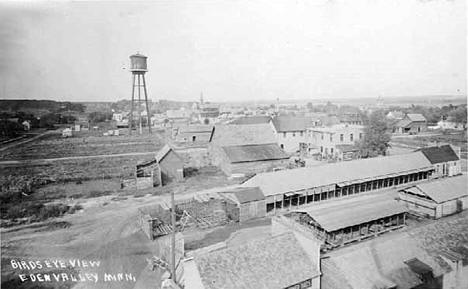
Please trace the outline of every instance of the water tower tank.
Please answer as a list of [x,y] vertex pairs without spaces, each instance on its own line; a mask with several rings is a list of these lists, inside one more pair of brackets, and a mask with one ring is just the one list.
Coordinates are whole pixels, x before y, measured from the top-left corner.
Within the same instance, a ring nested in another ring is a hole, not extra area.
[[130,71],[135,72],[146,72],[147,70],[147,57],[138,53],[137,54],[131,55],[130,58],[131,62]]

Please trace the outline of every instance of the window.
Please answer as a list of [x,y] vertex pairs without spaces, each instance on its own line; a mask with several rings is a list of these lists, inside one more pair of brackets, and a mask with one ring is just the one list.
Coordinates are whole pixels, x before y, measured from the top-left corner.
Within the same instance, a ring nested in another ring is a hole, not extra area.
[[332,154],[334,153],[334,149],[332,147],[330,150],[331,155]]
[[330,134],[330,142],[333,142],[333,136],[334,135]]
[[296,136],[295,132],[293,132],[292,135],[294,138]]
[[321,136],[321,140],[325,139],[324,138],[324,134],[322,132]]
[[283,137],[286,138],[286,132],[283,132]]
[[353,134],[350,134],[350,140],[352,143],[353,139]]
[[283,149],[284,149],[284,144],[280,144],[280,148]]
[[343,142],[344,140],[344,135],[342,134],[340,134],[340,142]]
[[301,138],[303,135],[303,131],[301,131],[300,134]]
[[359,139],[362,139],[362,133],[359,133]]
[[323,146],[321,146],[320,149],[321,153],[323,153]]
[[196,136],[192,136],[192,142],[195,142],[196,140]]

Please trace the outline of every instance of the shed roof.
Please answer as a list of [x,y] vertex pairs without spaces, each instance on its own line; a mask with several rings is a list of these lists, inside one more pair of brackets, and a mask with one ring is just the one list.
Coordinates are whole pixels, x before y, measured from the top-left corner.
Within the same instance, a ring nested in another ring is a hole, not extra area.
[[243,186],[253,187],[258,186],[262,189],[263,193],[267,196],[302,190],[317,187],[345,182],[359,181],[365,179],[370,179],[382,176],[397,174],[402,174],[432,168],[431,164],[421,152],[416,152],[408,154],[356,160],[322,165],[323,166],[301,168],[272,172],[260,173],[245,182]]
[[257,144],[268,144],[275,143],[276,139],[274,135],[272,127],[268,124],[256,124],[252,125],[216,125],[213,130],[210,138],[210,142],[222,146],[240,145]]
[[161,148],[156,154],[156,157],[155,157],[158,162],[160,162],[168,155],[170,151],[174,151],[172,152],[180,159],[181,159],[179,155],[176,153],[175,152],[170,146],[166,144],[166,145]]
[[422,183],[412,187],[407,188],[406,190],[416,189],[424,194],[437,203],[442,203],[451,200],[457,199],[464,196],[468,196],[468,191],[467,184],[468,180],[467,175],[458,176],[440,179],[425,183]]
[[286,159],[290,157],[275,143],[270,144],[256,144],[246,145],[226,146],[222,147],[227,156],[231,163],[236,163],[249,162],[260,161],[275,160]]
[[311,217],[326,231],[330,232],[365,223],[398,214],[406,212],[407,210],[404,206],[393,199],[389,198],[373,198],[373,202],[344,202],[338,205],[329,207],[319,208],[312,206],[311,207],[297,210],[299,212],[305,212]]
[[239,187],[231,190],[221,192],[224,193],[231,193],[235,196],[239,203],[246,203],[256,201],[263,200],[266,198],[265,197],[260,189],[261,188],[256,187],[248,188]]
[[409,113],[406,115],[408,119],[414,122],[425,122],[426,120],[426,119],[422,114],[416,113]]
[[313,126],[315,118],[309,117],[284,116],[278,116],[272,119],[273,123],[273,124],[277,132],[301,131],[304,131],[309,127]]
[[196,256],[195,258],[202,282],[206,289],[217,289],[221,288],[230,289],[259,289],[257,288],[281,289],[301,282],[319,275],[318,264],[311,260],[304,249],[295,237],[293,233],[286,233],[271,238],[252,241],[244,245],[234,247],[230,247]]
[[451,161],[455,161],[459,160],[459,157],[450,145],[444,145],[440,146],[437,146],[422,148],[420,150],[429,160],[432,164],[434,164]]
[[339,144],[341,145],[336,145],[336,149],[341,151],[345,153],[348,152],[354,152],[359,150],[359,147],[355,145],[349,144]]
[[271,117],[269,116],[251,116],[249,117],[243,117],[236,119],[231,122],[231,124],[242,125],[258,124],[262,124],[269,123],[269,122],[271,119]]
[[189,125],[185,126],[181,126],[178,128],[178,132],[181,133],[211,133],[213,126],[211,125]]

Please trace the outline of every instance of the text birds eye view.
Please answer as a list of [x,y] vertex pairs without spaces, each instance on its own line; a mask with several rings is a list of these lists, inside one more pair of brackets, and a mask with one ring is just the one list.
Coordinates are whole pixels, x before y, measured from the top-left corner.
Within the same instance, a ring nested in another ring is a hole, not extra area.
[[0,189],[1,289],[468,289],[467,38],[467,2],[463,0],[248,0],[42,1],[0,1]]

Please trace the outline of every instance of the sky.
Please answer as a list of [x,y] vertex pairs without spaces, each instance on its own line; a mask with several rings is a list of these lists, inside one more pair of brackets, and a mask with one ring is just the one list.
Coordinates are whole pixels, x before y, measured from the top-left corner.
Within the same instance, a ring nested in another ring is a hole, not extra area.
[[154,100],[163,99],[195,101],[203,93],[204,99],[212,102],[258,100],[327,99],[355,97],[448,95],[467,95],[467,18],[465,0],[171,0],[158,0],[150,2],[0,2],[0,99],[47,99],[67,101],[114,101],[131,98],[131,74],[128,69],[130,55],[139,52],[148,56],[148,72],[146,76],[149,97]]

